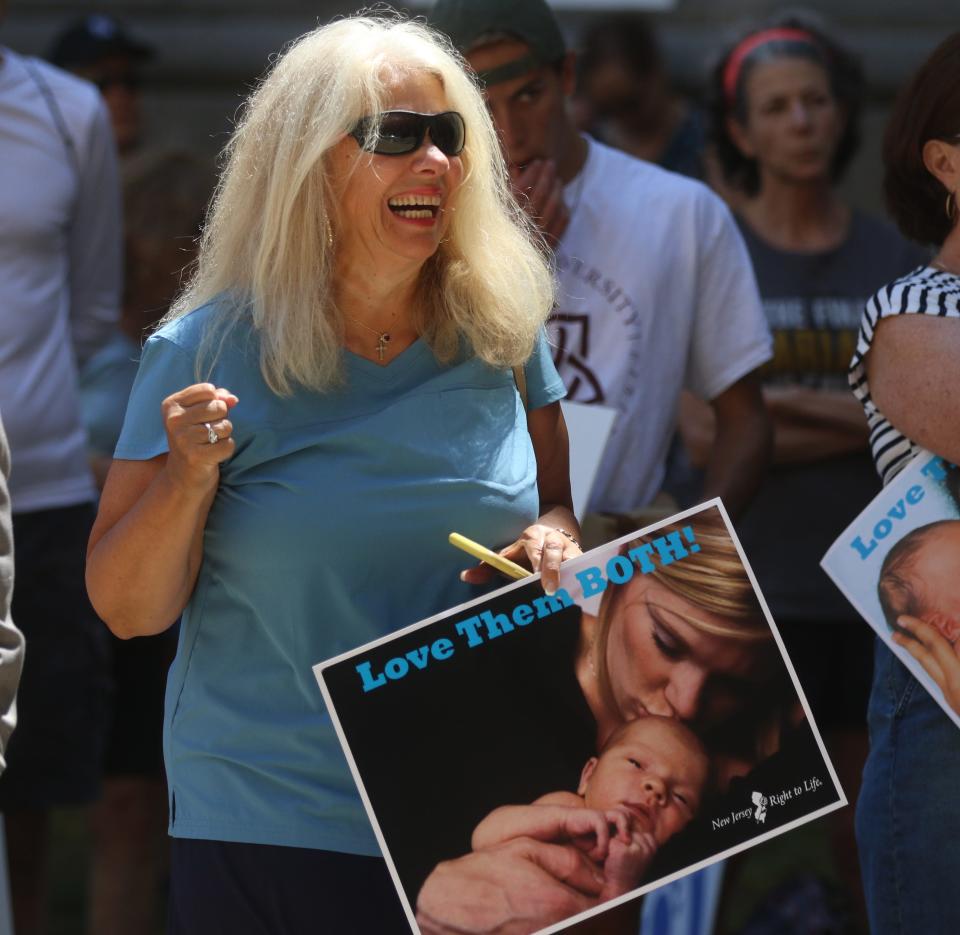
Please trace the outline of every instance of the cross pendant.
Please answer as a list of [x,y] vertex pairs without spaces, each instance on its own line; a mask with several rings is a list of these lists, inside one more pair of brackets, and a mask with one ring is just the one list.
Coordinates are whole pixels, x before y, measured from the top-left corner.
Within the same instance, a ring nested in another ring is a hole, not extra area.
[[376,350],[378,354],[379,361],[383,362],[385,353],[390,337],[388,333],[379,333]]

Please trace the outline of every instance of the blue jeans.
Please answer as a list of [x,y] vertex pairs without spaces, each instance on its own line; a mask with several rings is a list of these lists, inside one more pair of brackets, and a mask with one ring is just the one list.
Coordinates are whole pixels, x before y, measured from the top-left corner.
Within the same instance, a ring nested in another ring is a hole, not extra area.
[[960,730],[878,638],[876,642],[874,677],[868,713],[870,749],[856,811],[856,829],[863,881],[872,935],[953,935],[960,932]]

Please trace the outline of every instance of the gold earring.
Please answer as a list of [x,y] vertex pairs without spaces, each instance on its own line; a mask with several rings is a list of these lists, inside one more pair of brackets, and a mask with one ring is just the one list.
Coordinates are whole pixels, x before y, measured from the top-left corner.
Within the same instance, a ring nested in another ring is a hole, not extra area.
[[334,244],[334,238],[332,226],[328,217],[326,220],[326,242],[328,247],[332,248]]

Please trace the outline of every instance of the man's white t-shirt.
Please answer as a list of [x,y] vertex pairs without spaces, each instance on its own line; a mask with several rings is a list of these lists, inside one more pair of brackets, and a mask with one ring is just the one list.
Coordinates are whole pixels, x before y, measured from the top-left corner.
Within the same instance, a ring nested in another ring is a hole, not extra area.
[[771,357],[771,341],[747,252],[728,209],[718,197],[700,183],[626,155],[590,140],[586,164],[564,191],[572,219],[556,252],[560,286],[557,307],[549,329],[555,360],[571,400],[613,406],[619,413],[599,471],[589,509],[596,511],[623,512],[649,504],[663,484],[667,451],[675,428],[680,393],[684,388],[709,401]]

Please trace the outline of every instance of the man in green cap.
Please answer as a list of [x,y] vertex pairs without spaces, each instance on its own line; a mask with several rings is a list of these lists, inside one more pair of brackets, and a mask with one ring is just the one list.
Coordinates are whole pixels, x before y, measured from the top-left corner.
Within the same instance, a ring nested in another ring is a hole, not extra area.
[[551,330],[557,364],[572,400],[615,407],[620,414],[599,470],[590,511],[625,515],[648,505],[662,488],[682,389],[711,403],[717,430],[706,469],[703,497],[722,496],[728,509],[735,514],[752,496],[767,462],[771,431],[754,371],[771,357],[771,342],[746,249],[726,206],[703,185],[609,148],[579,134],[565,106],[574,86],[574,54],[567,50],[557,20],[545,0],[437,0],[428,20],[449,36],[478,75],[501,138],[515,191],[555,248],[560,288]]

